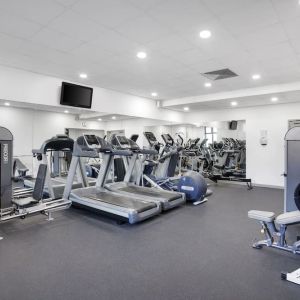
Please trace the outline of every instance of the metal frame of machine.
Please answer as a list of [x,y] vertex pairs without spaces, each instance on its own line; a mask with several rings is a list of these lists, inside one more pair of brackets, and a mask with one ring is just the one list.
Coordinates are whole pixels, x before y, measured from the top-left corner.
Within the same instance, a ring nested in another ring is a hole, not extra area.
[[138,163],[140,159],[139,156],[153,155],[157,154],[157,151],[150,149],[141,149],[135,142],[131,140],[126,138],[125,136],[115,135],[114,138],[114,143],[119,149],[128,150],[132,151],[132,155],[126,163],[126,174],[123,182],[108,183],[104,186],[110,190],[129,196],[139,195],[143,197],[146,201],[157,202],[162,206],[162,210],[168,210],[179,206],[185,203],[185,194],[177,192],[165,190],[159,187],[145,187],[139,185],[141,181],[141,177],[143,173],[143,169],[142,162]]
[[[104,140],[94,135],[85,135],[78,138],[74,145],[72,159],[67,180],[66,187],[64,193],[64,199],[70,199],[72,203],[112,215],[116,218],[126,219],[131,224],[137,223],[160,213],[161,211],[161,207],[158,203],[146,201],[141,197],[135,196],[128,197],[118,193],[109,191],[103,187],[105,183],[109,172],[112,167],[113,161],[113,157],[116,155],[121,155],[129,156],[133,154],[127,150],[115,150]],[[96,186],[90,187],[88,183],[80,157],[84,157],[97,158],[102,155],[103,160],[100,169],[96,183]],[[85,187],[74,190],[72,190],[72,183],[76,173],[81,177]]]
[[[3,127],[0,127],[0,150],[1,148],[0,171],[1,174],[0,179],[0,221],[6,221],[17,218],[24,218],[32,214],[41,213],[48,216],[48,220],[52,220],[52,212],[70,207],[71,203],[68,199],[63,199],[55,200],[51,198],[43,199],[42,195],[36,195],[42,192],[44,185],[47,169],[47,165],[41,165],[38,174],[41,174],[38,179],[39,182],[36,185],[33,190],[19,190],[19,193],[13,193],[12,180],[13,182],[13,176],[12,172],[13,168],[13,135],[9,130]],[[43,166],[43,173],[40,172]]]
[[[46,183],[44,189],[45,195],[49,196],[53,199],[57,199],[62,198],[66,182],[66,176],[62,176],[59,166],[56,166],[54,171],[57,176],[53,177],[51,175],[51,162],[50,164],[46,153],[52,152],[57,153],[52,157],[59,161],[58,157],[60,152],[72,152],[74,143],[74,140],[65,135],[57,135],[50,139],[46,140],[39,149],[32,150],[33,155],[44,164],[47,164],[48,166],[46,178]],[[31,188],[35,185],[35,179],[24,179],[24,186]],[[73,182],[73,189],[82,187],[84,185],[80,179]],[[91,185],[95,184],[95,180],[91,178],[89,184]]]

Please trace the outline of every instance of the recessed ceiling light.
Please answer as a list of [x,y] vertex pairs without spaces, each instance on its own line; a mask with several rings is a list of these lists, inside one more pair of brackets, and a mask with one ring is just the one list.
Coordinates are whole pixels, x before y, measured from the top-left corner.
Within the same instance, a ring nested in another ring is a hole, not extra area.
[[189,107],[184,107],[183,110],[185,111],[189,111]]
[[232,101],[231,104],[231,106],[237,106],[239,104],[235,101]]
[[64,113],[68,114],[70,112],[67,110],[65,110]]
[[211,87],[212,85],[212,83],[208,82],[207,82],[203,85],[206,87]]
[[79,77],[83,79],[86,79],[87,78],[87,74],[86,73],[83,73],[79,74]]
[[4,105],[6,106],[10,106],[10,103],[9,102],[5,102]]
[[259,74],[256,74],[252,75],[252,78],[253,80],[257,80],[261,78],[261,75]]
[[207,30],[202,30],[199,35],[202,39],[207,39],[211,37],[211,31]]
[[136,56],[140,59],[145,59],[147,57],[147,53],[145,52],[138,52]]
[[155,92],[153,92],[152,91],[151,96],[156,97],[159,95]]
[[112,120],[116,120],[116,116],[112,116],[111,118]]
[[100,118],[98,118],[98,121],[102,121],[102,119]]
[[278,97],[272,97],[271,100],[273,102],[277,102],[278,101]]

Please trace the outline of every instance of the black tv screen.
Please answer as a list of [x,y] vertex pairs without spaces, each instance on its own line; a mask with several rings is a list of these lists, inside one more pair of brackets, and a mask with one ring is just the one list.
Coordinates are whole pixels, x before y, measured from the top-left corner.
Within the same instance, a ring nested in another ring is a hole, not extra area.
[[237,128],[237,121],[236,121],[232,120],[234,121],[229,122],[229,129],[232,130],[236,130]]
[[61,93],[60,104],[63,105],[78,107],[85,108],[91,108],[92,103],[92,99],[93,89],[89,87],[83,86],[78,85],[65,82],[62,82]]

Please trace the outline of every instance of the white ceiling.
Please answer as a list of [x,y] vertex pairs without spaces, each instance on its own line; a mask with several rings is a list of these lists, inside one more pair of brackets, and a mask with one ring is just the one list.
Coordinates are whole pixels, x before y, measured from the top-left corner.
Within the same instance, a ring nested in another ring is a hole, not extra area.
[[116,114],[98,113],[98,112],[96,113],[84,114],[80,114],[79,117],[79,119],[83,120],[96,121],[111,122],[110,121],[114,122],[115,121],[122,121],[132,119],[136,119],[137,117],[130,116],[126,115]]
[[[101,115],[101,120],[105,122],[106,120],[106,122],[113,121],[122,121],[132,119],[136,119],[136,117],[132,117],[127,115],[113,114],[115,115],[111,114],[106,114],[102,116]],[[96,119],[89,119],[92,120],[98,120]],[[115,117],[115,119],[111,119],[114,117]]]
[[[70,114],[79,115],[85,115],[87,120],[88,119],[92,119],[92,117],[96,112],[92,111],[89,109],[80,108],[67,106],[55,106],[39,104],[34,103],[22,102],[7,100],[0,99],[0,106],[5,106],[5,103],[9,103],[10,108],[11,107],[22,108],[28,109],[45,111],[61,113],[65,112]],[[105,112],[101,114],[105,115]],[[99,112],[96,113],[99,114]]]
[[[271,105],[275,105],[288,103],[299,102],[300,100],[300,91],[294,91],[290,92],[278,93],[271,96],[267,94],[263,95],[247,96],[216,100],[201,101],[182,105],[172,105],[167,108],[178,111],[183,111],[183,107],[188,106],[190,111],[194,111],[198,110],[205,111],[216,110],[231,109],[251,107],[256,106]],[[271,102],[271,98],[276,96],[279,99],[275,102]],[[231,104],[232,101],[237,102],[237,105],[233,107]]]
[[[147,97],[155,90],[161,99],[170,99],[283,83],[300,80],[300,0],[111,0],[0,0],[0,64],[77,81],[79,72],[87,72],[88,78],[84,83]],[[240,76],[235,78],[213,82],[213,86],[207,90],[203,85],[206,80],[199,73],[216,70],[223,68],[230,68]],[[207,40],[199,39],[199,30],[210,29],[213,36]],[[136,51],[146,51],[148,55],[147,59],[142,61],[136,58]],[[261,73],[262,79],[254,82],[250,76],[255,73]]]
[[77,116],[80,120],[85,121],[83,120],[90,121],[99,121],[100,118],[102,122],[115,121],[122,121],[131,119],[135,119],[136,117],[126,115],[116,114],[108,114],[103,112],[99,112],[93,111],[89,109],[80,108],[65,106],[54,106],[28,103],[26,102],[8,101],[0,99],[0,106],[6,106],[5,103],[9,103],[9,107],[20,108],[30,109],[40,111],[44,111],[60,113],[65,113]]

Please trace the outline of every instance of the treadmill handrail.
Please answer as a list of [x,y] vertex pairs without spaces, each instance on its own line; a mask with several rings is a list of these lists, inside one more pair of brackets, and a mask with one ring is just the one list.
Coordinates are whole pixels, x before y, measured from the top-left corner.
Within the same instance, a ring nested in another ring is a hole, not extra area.
[[[126,150],[112,149],[109,151],[113,154],[111,155],[127,156],[132,156],[132,151]],[[106,150],[105,152],[107,152]]]
[[140,152],[139,153],[146,155],[155,155],[159,153],[155,150],[153,149],[152,149],[140,149]]

